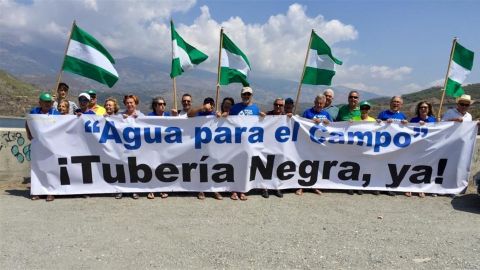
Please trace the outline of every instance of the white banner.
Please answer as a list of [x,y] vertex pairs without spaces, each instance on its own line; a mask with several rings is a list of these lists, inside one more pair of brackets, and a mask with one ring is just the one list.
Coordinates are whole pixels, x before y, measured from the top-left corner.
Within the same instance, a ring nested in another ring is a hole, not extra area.
[[477,130],[476,122],[453,123],[445,122],[420,126],[416,124],[403,125],[382,123],[342,122],[324,126],[299,117],[269,116],[262,118],[254,116],[231,116],[226,118],[200,117],[185,119],[174,117],[105,118],[93,115],[64,116],[29,115],[28,124],[34,138],[31,145],[31,180],[32,194],[43,195],[165,191],[246,191],[256,188],[281,189],[294,188],[348,189],[404,191],[451,194],[466,190]]

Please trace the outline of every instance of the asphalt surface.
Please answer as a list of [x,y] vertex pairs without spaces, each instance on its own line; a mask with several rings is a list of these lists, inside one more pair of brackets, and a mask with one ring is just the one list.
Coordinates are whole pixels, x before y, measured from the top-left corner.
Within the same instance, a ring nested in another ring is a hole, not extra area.
[[31,201],[25,185],[5,183],[0,189],[0,268],[5,269],[226,269],[309,269],[478,269],[480,265],[480,196],[472,193],[472,187],[467,194],[454,199],[442,196],[425,198],[400,196],[350,195],[338,192],[325,192],[321,196],[306,192],[302,197],[289,192],[281,199],[273,196],[266,200],[259,195],[250,195],[247,201],[233,201],[227,198],[219,202],[210,197],[203,201],[197,200],[194,194],[177,194],[165,199],[148,200],[144,196],[137,200],[126,197],[118,201],[110,196],[78,197],[60,197],[51,203],[44,200]]

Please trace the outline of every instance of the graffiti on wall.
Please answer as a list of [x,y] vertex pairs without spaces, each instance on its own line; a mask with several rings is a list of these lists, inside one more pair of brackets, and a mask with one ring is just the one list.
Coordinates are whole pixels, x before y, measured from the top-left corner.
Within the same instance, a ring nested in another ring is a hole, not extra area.
[[15,157],[19,163],[23,163],[26,161],[30,162],[30,143],[27,142],[22,133],[18,132],[7,131],[0,133],[0,152],[10,151],[8,152]]

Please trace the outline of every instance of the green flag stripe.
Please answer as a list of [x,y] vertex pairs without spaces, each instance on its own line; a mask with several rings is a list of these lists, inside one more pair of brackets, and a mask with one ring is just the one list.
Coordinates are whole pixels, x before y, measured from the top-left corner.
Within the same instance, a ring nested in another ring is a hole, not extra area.
[[249,84],[245,75],[237,70],[228,68],[229,67],[221,67],[220,85],[227,85],[234,82],[240,83],[244,86],[249,86]]
[[445,92],[447,96],[456,97],[458,97],[465,93],[464,92],[463,87],[462,89],[461,84],[448,78],[446,87]]
[[63,70],[89,78],[96,81],[107,85],[111,87],[115,84],[118,79],[118,77],[103,69],[84,61],[67,55],[64,62]]
[[318,55],[328,55],[336,64],[341,65],[342,65],[342,61],[338,59],[333,56],[330,48],[326,42],[322,39],[313,31],[312,32],[312,36],[311,49],[316,50]]
[[304,84],[317,85],[331,85],[331,83],[332,79],[335,74],[335,71],[331,70],[319,69],[308,67],[306,67],[305,70],[304,76],[302,80],[303,85]]
[[99,42],[92,36],[80,28],[78,26],[74,25],[72,30],[71,39],[75,40],[79,42],[90,46],[94,48],[106,56],[113,65],[115,62],[113,58],[103,46],[100,42]]
[[249,67],[251,67],[248,59],[244,53],[231,41],[225,33],[223,33],[223,42],[222,47],[227,50],[234,54],[240,55],[242,57]]
[[474,52],[471,51],[467,49],[458,43],[456,43],[453,57],[453,61],[454,61],[459,65],[465,68],[465,69],[472,70],[474,57]]
[[170,77],[173,78],[182,74],[183,72],[183,71],[180,64],[180,59],[178,58],[174,58],[176,59],[172,59],[172,65],[171,70]]

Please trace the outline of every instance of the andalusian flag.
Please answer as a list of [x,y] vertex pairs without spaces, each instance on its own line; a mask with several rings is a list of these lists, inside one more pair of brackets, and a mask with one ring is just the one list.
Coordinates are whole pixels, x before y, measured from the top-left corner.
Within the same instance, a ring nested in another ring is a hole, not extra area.
[[111,87],[115,84],[119,77],[118,73],[113,66],[115,62],[113,58],[102,45],[102,44],[89,34],[74,24],[72,30],[71,37],[62,68],[63,70],[86,77]]
[[312,30],[311,37],[311,44],[309,50],[308,57],[302,81],[303,84],[320,85],[331,85],[332,78],[335,75],[334,64],[342,65],[342,61],[341,61],[333,56],[330,48],[325,41],[324,41]]
[[451,61],[450,66],[446,88],[446,95],[453,97],[458,97],[465,93],[463,89],[462,90],[461,84],[465,81],[466,77],[471,71],[473,64],[474,56],[474,52],[471,51],[462,46],[458,43],[455,43],[455,47],[452,60]]
[[172,65],[170,76],[172,78],[182,74],[185,71],[197,65],[206,60],[209,57],[203,53],[184,41],[182,37],[177,33],[174,27],[173,21],[171,21],[171,34],[173,54]]
[[249,71],[251,70],[249,61],[244,53],[228,38],[226,34],[223,34],[222,38],[221,61],[221,68],[220,85],[227,85],[234,82],[238,82],[243,84],[244,87],[250,85],[247,79]]

